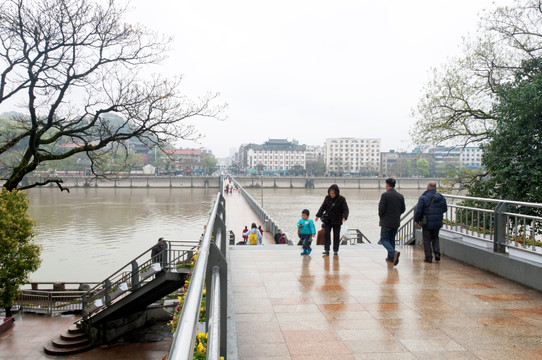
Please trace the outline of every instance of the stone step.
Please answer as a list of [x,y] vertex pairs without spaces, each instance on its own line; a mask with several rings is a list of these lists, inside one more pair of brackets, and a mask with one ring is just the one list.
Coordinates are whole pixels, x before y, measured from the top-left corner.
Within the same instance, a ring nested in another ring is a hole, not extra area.
[[68,328],[68,332],[70,333],[77,334],[82,333],[82,331],[80,327],[80,324],[81,323],[77,322],[73,324]]
[[81,331],[78,333],[67,331],[65,332],[60,334],[60,338],[63,340],[70,341],[84,339],[86,339],[86,335]]
[[65,348],[67,347],[57,347],[53,342],[49,342],[51,343],[45,345],[44,348],[45,353],[49,355],[58,356],[62,356],[80,353],[91,349],[93,347],[89,344],[71,347]]
[[71,348],[83,346],[89,344],[89,340],[85,337],[78,339],[63,339],[59,334],[57,337],[52,340],[52,342],[55,347],[62,348]]

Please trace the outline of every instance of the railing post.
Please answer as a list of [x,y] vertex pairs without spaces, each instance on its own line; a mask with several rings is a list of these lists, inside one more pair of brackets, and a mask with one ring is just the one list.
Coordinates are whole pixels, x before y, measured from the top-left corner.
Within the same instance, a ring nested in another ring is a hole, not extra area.
[[[173,258],[169,255],[171,247],[169,240],[164,242],[165,246],[165,250],[164,248],[162,252],[161,263],[161,267],[164,271],[167,268],[169,268],[169,261]],[[170,267],[173,268],[173,267],[174,266]]]
[[136,290],[139,286],[139,274],[138,265],[136,261],[132,261],[131,263],[132,267],[131,280],[131,286],[132,290]]
[[105,304],[106,306],[110,306],[111,304],[111,298],[110,294],[111,288],[111,282],[108,277],[108,279],[105,280]]
[[495,221],[494,228],[494,251],[500,253],[504,253],[506,248],[505,244],[507,240],[506,237],[506,217],[505,213],[507,209],[507,204],[503,202],[499,202],[495,208],[495,213],[494,217]]

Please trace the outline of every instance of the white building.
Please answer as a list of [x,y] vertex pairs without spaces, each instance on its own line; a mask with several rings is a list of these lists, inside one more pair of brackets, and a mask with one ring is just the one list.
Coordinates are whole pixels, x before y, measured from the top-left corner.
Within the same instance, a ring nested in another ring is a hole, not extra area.
[[325,162],[329,173],[378,173],[380,166],[380,157],[381,139],[377,138],[327,138],[325,144]]
[[305,145],[299,145],[295,140],[290,142],[286,139],[270,139],[262,145],[250,144],[245,146],[246,156],[246,163],[245,165],[247,169],[257,169],[261,168],[265,172],[274,172],[296,170],[305,170],[306,166],[306,157],[305,153],[306,149]]
[[482,150],[478,147],[471,146],[473,147],[466,147],[462,148],[459,156],[461,165],[465,167],[474,167],[474,168],[482,166]]
[[482,166],[482,151],[479,147],[471,146],[464,147],[460,146],[447,147],[443,146],[436,146],[428,149],[428,152],[434,156],[434,159],[437,163],[442,162],[457,162],[459,166],[466,167],[474,168]]
[[325,151],[325,147],[320,145],[306,145],[306,160],[309,161],[316,161],[320,159],[324,159]]

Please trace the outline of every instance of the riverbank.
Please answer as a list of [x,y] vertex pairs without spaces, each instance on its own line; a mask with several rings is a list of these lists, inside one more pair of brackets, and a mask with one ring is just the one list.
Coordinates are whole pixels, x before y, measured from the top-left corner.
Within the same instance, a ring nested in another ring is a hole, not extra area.
[[[62,177],[64,186],[71,188],[214,188],[219,189],[219,177],[203,176],[180,176],[176,177],[158,176],[135,176],[118,178],[109,180],[78,176]],[[385,189],[385,178],[363,177],[337,177],[273,176],[241,176],[234,179],[241,185],[246,188],[305,188],[326,189],[332,184],[338,184],[340,188],[351,189]],[[397,178],[396,189],[424,189],[429,181],[434,180],[440,188],[441,179],[435,178]],[[28,181],[33,182],[40,179],[28,177]],[[50,187],[57,187],[54,183]]]

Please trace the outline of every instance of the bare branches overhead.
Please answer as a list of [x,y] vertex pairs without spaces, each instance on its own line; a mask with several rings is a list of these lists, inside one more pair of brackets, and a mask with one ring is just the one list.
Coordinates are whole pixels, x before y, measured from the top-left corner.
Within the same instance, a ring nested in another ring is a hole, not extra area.
[[[224,106],[212,106],[217,94],[209,94],[195,101],[189,100],[179,92],[181,77],[163,79],[159,76],[143,80],[139,74],[142,69],[164,60],[170,38],[159,36],[144,28],[124,23],[122,18],[127,9],[116,0],[98,3],[90,0],[0,0],[0,103],[8,101],[24,105],[25,119],[10,119],[5,127],[12,131],[0,131],[0,175],[7,189],[17,188],[23,177],[44,162],[64,159],[78,153],[86,153],[91,160],[100,155],[118,148],[117,144],[136,139],[150,146],[160,146],[181,138],[190,139],[198,136],[194,128],[183,123],[185,119],[199,116],[218,117]],[[115,114],[122,121],[112,121],[106,117]],[[67,143],[72,144],[68,149],[58,145]],[[99,170],[93,167],[95,174],[100,175]]]

